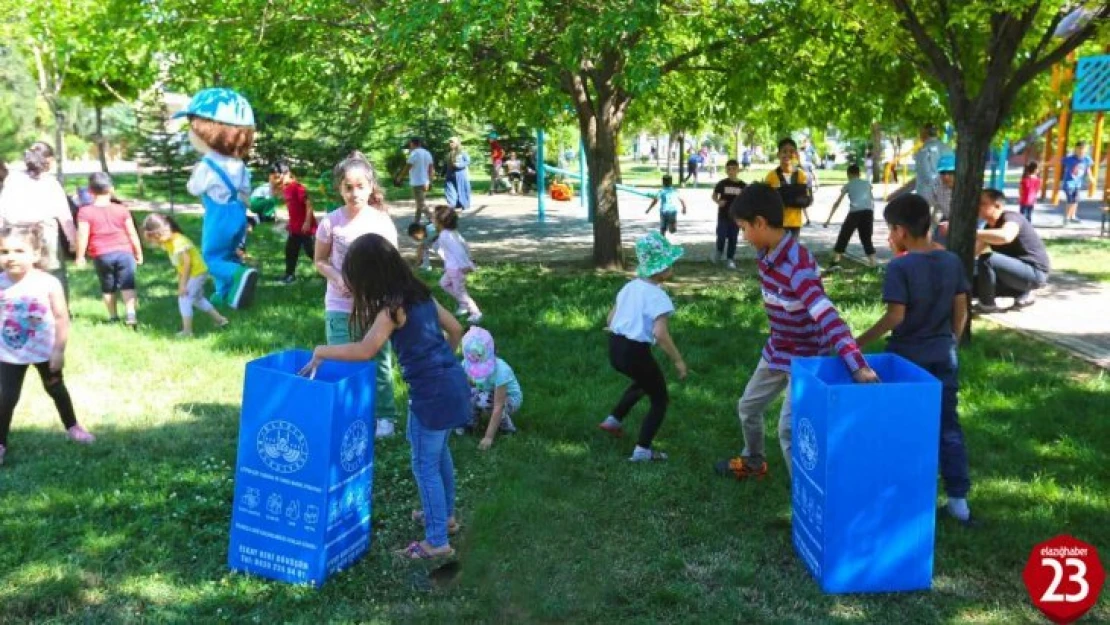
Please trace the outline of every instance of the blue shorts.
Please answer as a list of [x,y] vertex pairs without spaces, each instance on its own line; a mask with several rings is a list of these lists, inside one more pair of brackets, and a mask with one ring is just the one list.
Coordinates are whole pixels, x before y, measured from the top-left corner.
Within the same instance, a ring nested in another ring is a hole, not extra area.
[[93,258],[93,263],[98,276],[103,294],[111,294],[118,291],[135,290],[136,286],[135,277],[136,261],[133,255],[127,252],[113,252]]
[[1074,204],[1078,203],[1078,198],[1081,187],[1080,185],[1073,186],[1066,183],[1063,188],[1066,200],[1066,204]]

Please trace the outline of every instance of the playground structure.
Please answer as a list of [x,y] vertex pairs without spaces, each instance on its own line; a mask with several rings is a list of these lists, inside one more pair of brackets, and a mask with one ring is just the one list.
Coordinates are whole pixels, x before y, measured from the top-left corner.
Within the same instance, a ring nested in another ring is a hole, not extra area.
[[[548,165],[544,162],[545,146],[545,134],[543,129],[538,129],[536,137],[537,149],[537,172],[538,209],[537,218],[539,223],[545,223],[547,192],[546,178],[549,173],[559,175],[577,182],[579,189],[579,197],[580,205],[586,210],[587,218],[591,224],[594,220],[594,207],[590,204],[586,188],[589,181],[584,144],[580,141],[578,156],[579,171],[577,173],[557,167]],[[631,186],[618,183],[614,186],[619,191],[647,198],[657,197],[655,193],[642,190]]]

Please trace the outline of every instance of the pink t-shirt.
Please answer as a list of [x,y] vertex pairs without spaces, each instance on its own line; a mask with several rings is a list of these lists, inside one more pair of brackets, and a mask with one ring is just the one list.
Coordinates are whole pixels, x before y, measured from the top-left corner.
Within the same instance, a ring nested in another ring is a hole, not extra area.
[[1034,175],[1032,176],[1026,176],[1021,179],[1019,186],[1019,205],[1024,206],[1033,206],[1036,202],[1036,196],[1040,189],[1041,183],[1041,179]]
[[13,282],[6,273],[0,275],[0,362],[15,364],[34,364],[48,361],[53,351],[55,339],[55,321],[50,302],[50,292],[55,291],[61,292],[61,284],[52,274],[32,269],[20,282]]
[[[331,212],[320,221],[316,235],[318,241],[331,245],[330,262],[335,269],[341,271],[348,248],[360,236],[371,233],[380,235],[396,247],[398,243],[398,233],[395,225],[388,213],[371,208],[362,208],[353,220],[348,217],[345,206]],[[329,280],[325,296],[325,310],[329,312],[338,312],[351,313],[354,302],[350,296],[341,295]]]

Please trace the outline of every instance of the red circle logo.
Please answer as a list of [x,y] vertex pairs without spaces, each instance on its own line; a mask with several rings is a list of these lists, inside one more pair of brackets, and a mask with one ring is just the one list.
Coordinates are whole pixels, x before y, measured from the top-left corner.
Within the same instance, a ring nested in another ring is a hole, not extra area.
[[1106,578],[1106,574],[1095,547],[1068,535],[1059,535],[1047,541],[1035,545],[1023,572],[1023,578],[1033,604],[1053,622],[1062,625],[1074,622],[1090,610],[1097,602]]

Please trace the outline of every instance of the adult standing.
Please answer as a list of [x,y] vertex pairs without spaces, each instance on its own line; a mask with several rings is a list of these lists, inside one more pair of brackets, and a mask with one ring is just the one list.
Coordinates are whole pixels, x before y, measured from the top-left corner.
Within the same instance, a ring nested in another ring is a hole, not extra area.
[[426,194],[430,189],[431,181],[434,176],[434,159],[430,152],[424,148],[422,140],[418,137],[414,137],[409,140],[409,154],[405,168],[401,175],[408,175],[416,206],[414,221],[419,224],[426,213],[431,221],[431,215],[426,206]]
[[[46,256],[43,260],[44,268],[61,282],[67,301],[69,301],[68,283],[65,262],[65,249],[75,251],[77,234],[68,199],[59,181],[50,173],[55,165],[53,149],[48,143],[36,142],[24,153],[25,172],[10,172],[0,196],[0,225],[40,226],[43,230],[43,237],[46,247]],[[66,239],[63,247],[62,233]]]
[[470,157],[462,147],[460,139],[453,136],[448,142],[449,151],[445,165],[445,185],[444,192],[446,204],[452,208],[465,210],[470,207],[471,188],[468,171],[470,163]]
[[1077,218],[1078,199],[1081,189],[1086,187],[1090,181],[1093,161],[1086,153],[1086,143],[1081,141],[1076,144],[1073,154],[1064,158],[1061,166],[1062,174],[1062,187],[1065,193],[1066,206],[1063,225],[1066,226],[1070,223],[1080,223],[1081,220]]
[[1050,262],[1044,243],[1031,224],[1020,213],[1006,210],[1006,197],[1000,190],[986,189],[980,194],[979,215],[986,223],[985,228],[978,232],[976,238],[977,265],[976,290],[981,312],[990,313],[1001,311],[995,300],[996,296],[1014,296],[1014,308],[1023,308],[1034,304],[1033,290],[1042,287],[1046,284],[1050,268]]

